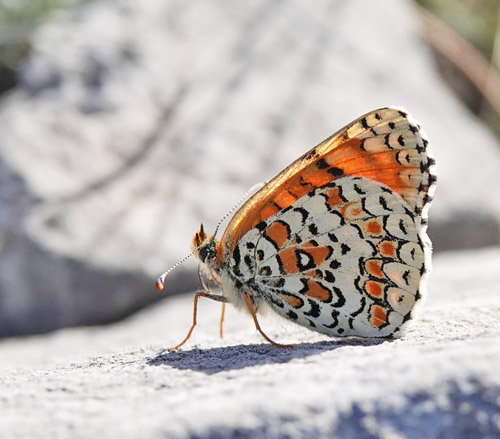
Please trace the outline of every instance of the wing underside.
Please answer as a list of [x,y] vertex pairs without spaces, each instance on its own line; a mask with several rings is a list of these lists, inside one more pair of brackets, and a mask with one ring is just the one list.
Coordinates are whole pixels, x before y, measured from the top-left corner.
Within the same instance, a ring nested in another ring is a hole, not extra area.
[[426,234],[428,210],[435,186],[434,160],[430,155],[427,141],[419,125],[402,109],[387,107],[370,112],[351,123],[296,160],[247,201],[233,217],[219,243],[218,264],[228,269],[237,283],[263,297],[277,313],[306,327],[330,335],[352,335],[374,337],[397,335],[411,317],[415,305],[424,294],[426,274],[430,271],[431,244]]
[[398,332],[411,316],[412,309],[421,296],[421,276],[426,270],[426,250],[415,225],[415,215],[399,195],[386,186],[361,177],[346,177],[316,189],[287,208],[264,221],[259,228],[252,229],[238,244],[239,261],[231,260],[233,270],[248,280],[274,310],[285,317],[311,329],[330,335],[353,335],[373,337],[387,336]]

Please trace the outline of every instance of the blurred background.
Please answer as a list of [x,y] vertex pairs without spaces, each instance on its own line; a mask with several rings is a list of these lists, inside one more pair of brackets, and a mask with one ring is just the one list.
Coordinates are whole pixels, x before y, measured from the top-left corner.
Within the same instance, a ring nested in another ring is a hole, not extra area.
[[189,252],[190,240],[202,221],[209,232],[250,186],[273,176],[294,159],[359,115],[385,105],[403,105],[426,129],[437,160],[438,186],[428,229],[437,253],[500,245],[500,75],[500,4],[499,0],[343,1],[254,0],[245,2],[226,0],[113,0],[0,0],[0,338],[44,332],[67,326],[101,324],[116,321],[163,297],[196,289],[198,281],[192,259],[170,275],[163,295],[154,290],[155,277]]

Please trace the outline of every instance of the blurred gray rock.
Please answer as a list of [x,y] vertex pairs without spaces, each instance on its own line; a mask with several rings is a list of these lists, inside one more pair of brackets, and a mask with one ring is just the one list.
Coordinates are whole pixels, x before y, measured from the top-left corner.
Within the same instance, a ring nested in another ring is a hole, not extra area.
[[[436,74],[433,63],[419,35],[417,16],[406,1],[319,0],[312,5],[291,0],[235,2],[230,1],[120,0],[112,2],[92,2],[43,24],[33,37],[33,52],[20,71],[21,85],[0,105],[0,233],[2,248],[0,259],[0,336],[46,331],[67,325],[92,324],[117,319],[160,297],[151,289],[156,275],[188,253],[190,239],[202,220],[209,231],[251,185],[274,175],[296,157],[357,116],[377,107],[394,104],[406,107],[426,128],[438,160],[439,184],[429,230],[438,249],[499,243],[500,204],[492,202],[500,185],[500,148],[494,139],[458,102]],[[189,262],[172,274],[166,289],[171,292],[196,288],[197,278]]]
[[165,301],[120,323],[101,328],[70,328],[50,334],[0,342],[0,430],[5,438],[67,439],[100,438],[143,439],[230,438],[318,438],[495,439],[500,437],[500,311],[498,303],[500,249],[437,255],[427,299],[406,335],[401,339],[383,342],[328,338],[271,317],[261,319],[262,326],[275,340],[295,343],[294,349],[277,348],[265,343],[253,326],[250,316],[228,308],[224,340],[218,338],[219,304],[210,301],[200,302],[198,324],[190,340],[181,351],[165,353],[163,349],[180,341],[189,329],[192,309],[192,297],[180,297]]

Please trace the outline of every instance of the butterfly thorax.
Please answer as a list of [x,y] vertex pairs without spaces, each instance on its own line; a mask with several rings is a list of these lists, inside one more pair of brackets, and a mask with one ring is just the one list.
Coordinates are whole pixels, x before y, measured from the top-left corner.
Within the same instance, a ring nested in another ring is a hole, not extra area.
[[[228,269],[228,263],[222,255],[223,251],[221,247],[220,241],[216,239],[214,235],[206,235],[202,224],[199,231],[194,236],[192,244],[194,255],[199,261],[201,271],[221,288],[223,294],[236,308],[246,310],[246,306],[242,295],[243,291],[247,292],[250,296],[253,304],[256,311],[258,311],[263,301],[262,297],[259,297],[252,288],[251,283],[242,278],[240,279],[232,271]],[[242,289],[244,283],[247,285]]]

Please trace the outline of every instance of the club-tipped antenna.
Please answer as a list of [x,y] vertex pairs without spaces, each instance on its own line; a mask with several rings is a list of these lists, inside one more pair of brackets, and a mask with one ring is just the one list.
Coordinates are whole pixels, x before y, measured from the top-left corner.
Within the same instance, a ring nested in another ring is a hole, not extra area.
[[195,248],[191,253],[186,256],[163,273],[157,278],[156,284],[156,288],[160,291],[164,289],[164,285],[166,276],[173,270],[184,262],[194,254],[194,253],[197,249]]
[[214,236],[216,236],[219,228],[224,221],[245,201],[246,201],[250,194],[251,194],[258,189],[262,188],[266,183],[267,182],[259,182],[251,187],[241,198],[219,221],[216,226],[215,233],[214,231]]

